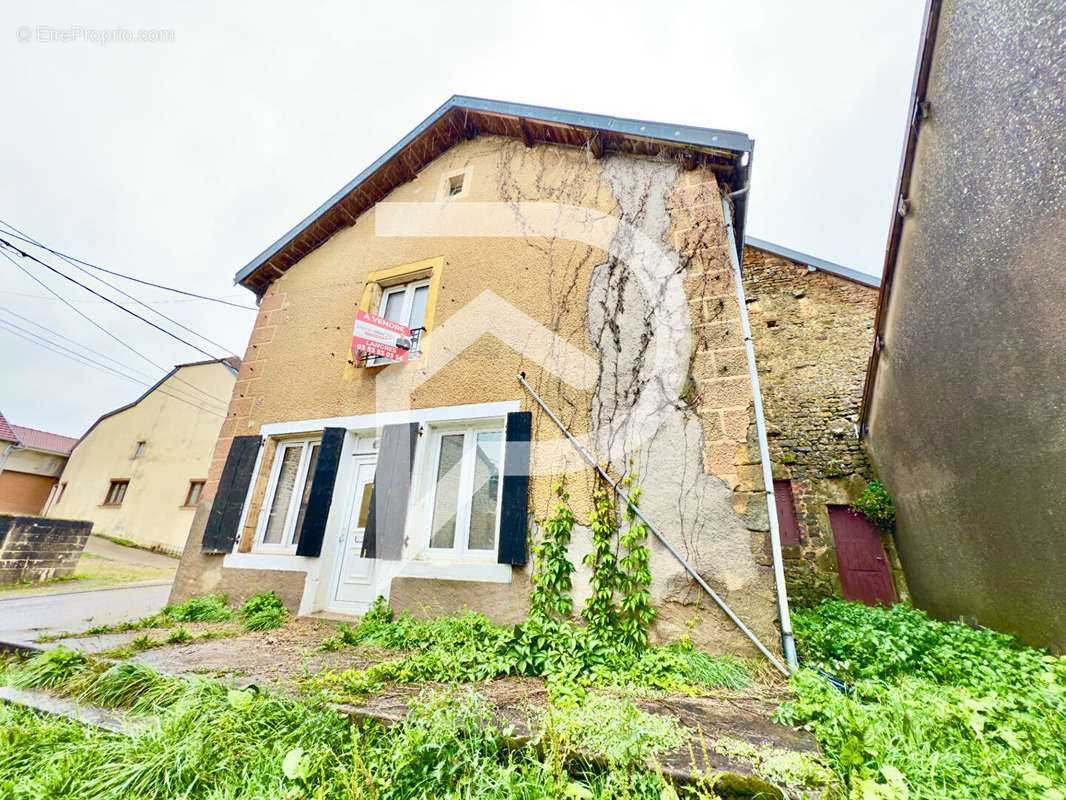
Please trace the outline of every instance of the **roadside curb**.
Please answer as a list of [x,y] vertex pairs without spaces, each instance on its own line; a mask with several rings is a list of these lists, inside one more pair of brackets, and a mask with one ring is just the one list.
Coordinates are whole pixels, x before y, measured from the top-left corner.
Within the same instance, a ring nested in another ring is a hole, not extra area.
[[0,640],[0,653],[10,653],[18,655],[33,655],[45,651],[46,648],[30,643],[25,643],[11,642]]
[[95,588],[87,588],[64,592],[44,592],[33,594],[17,595],[4,597],[0,597],[0,603],[13,600],[61,597],[92,592],[100,592],[115,591],[136,588],[144,589],[172,585],[173,581],[156,581],[144,583],[130,583],[114,586]]

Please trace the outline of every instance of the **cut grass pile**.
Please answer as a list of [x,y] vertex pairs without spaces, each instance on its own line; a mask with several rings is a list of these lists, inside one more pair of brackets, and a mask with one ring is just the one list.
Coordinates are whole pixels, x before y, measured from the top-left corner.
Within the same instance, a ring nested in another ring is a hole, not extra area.
[[876,800],[1065,800],[1066,784],[1066,659],[1028,648],[997,632],[930,620],[923,612],[901,605],[879,610],[854,603],[827,601],[818,607],[795,615],[795,628],[806,663],[852,683],[848,694],[837,691],[813,669],[803,669],[792,680],[798,699],[779,710],[781,720],[809,727],[819,739],[843,782],[850,787],[851,797]]
[[[314,700],[285,698],[250,689],[228,689],[208,680],[171,678],[140,664],[104,665],[59,647],[6,670],[1,677],[25,687],[47,687],[91,703],[157,717],[128,736],[91,729],[72,722],[11,707],[0,707],[0,796],[46,797],[230,799],[255,797],[400,799],[405,798],[579,798],[583,800],[661,800],[678,796],[658,774],[633,764],[633,758],[673,746],[678,740],[677,722],[634,711],[626,702],[604,698],[574,712],[566,731],[547,728],[538,746],[506,749],[483,701],[476,693],[456,689],[421,693],[405,720],[387,729],[375,723],[356,724]],[[569,742],[578,744],[584,730],[585,743],[607,760],[606,766],[572,761]],[[709,799],[712,795],[696,790],[688,797]]]

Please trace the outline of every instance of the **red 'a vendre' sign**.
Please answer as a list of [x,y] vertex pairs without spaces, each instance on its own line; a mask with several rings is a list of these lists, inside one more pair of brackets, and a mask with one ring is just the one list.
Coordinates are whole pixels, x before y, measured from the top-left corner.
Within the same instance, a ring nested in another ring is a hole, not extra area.
[[411,347],[411,331],[408,327],[359,309],[354,329],[352,347],[357,356],[364,354],[371,357],[377,357],[396,362],[404,362],[408,360]]

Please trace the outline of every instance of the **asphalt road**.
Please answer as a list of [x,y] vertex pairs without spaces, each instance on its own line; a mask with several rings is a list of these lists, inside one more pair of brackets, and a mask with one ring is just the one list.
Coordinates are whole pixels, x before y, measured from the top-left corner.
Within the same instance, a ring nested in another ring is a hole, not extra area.
[[101,589],[90,589],[0,600],[0,641],[16,644],[31,642],[43,633],[80,632],[95,625],[114,624],[155,614],[166,604],[172,583],[166,582]]

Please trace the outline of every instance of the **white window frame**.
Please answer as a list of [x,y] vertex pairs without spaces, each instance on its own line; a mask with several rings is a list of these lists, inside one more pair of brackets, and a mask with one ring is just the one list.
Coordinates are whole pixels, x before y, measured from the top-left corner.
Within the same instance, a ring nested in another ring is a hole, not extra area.
[[[427,287],[427,292],[431,281],[427,279],[421,279],[410,282],[384,287],[378,307],[378,315],[384,317],[388,299],[393,295],[403,292],[405,295],[401,312],[401,317],[404,321],[399,323],[409,327],[415,292],[418,288]],[[396,363],[391,360],[380,356],[367,356],[367,366],[375,366]],[[421,353],[421,339],[419,339],[419,350],[412,350],[408,357],[409,362],[418,358]],[[427,312],[428,310],[428,296],[427,298]]]
[[[297,546],[295,540],[296,533],[295,528],[300,506],[307,481],[314,477],[308,475],[311,456],[315,445],[321,446],[321,434],[308,437],[277,439],[267,489],[260,512],[254,544],[254,551],[265,553],[295,554]],[[291,447],[302,447],[302,451],[293,490],[286,513],[281,542],[277,543],[268,543],[264,541],[270,515],[270,510],[274,501],[284,458],[284,451]]]
[[[500,523],[504,470],[503,459],[506,443],[506,428],[504,419],[474,423],[437,425],[430,428],[430,441],[422,478],[424,482],[426,505],[425,513],[423,557],[432,560],[471,560],[495,563],[499,547]],[[497,489],[494,539],[492,549],[469,549],[469,542],[474,473],[472,464],[475,457],[477,433],[498,432],[501,436],[501,457],[499,481]],[[455,540],[452,548],[434,548],[430,546],[432,534],[433,516],[438,490],[437,472],[442,442],[444,435],[464,433],[464,442],[459,485],[459,505],[456,516]]]

